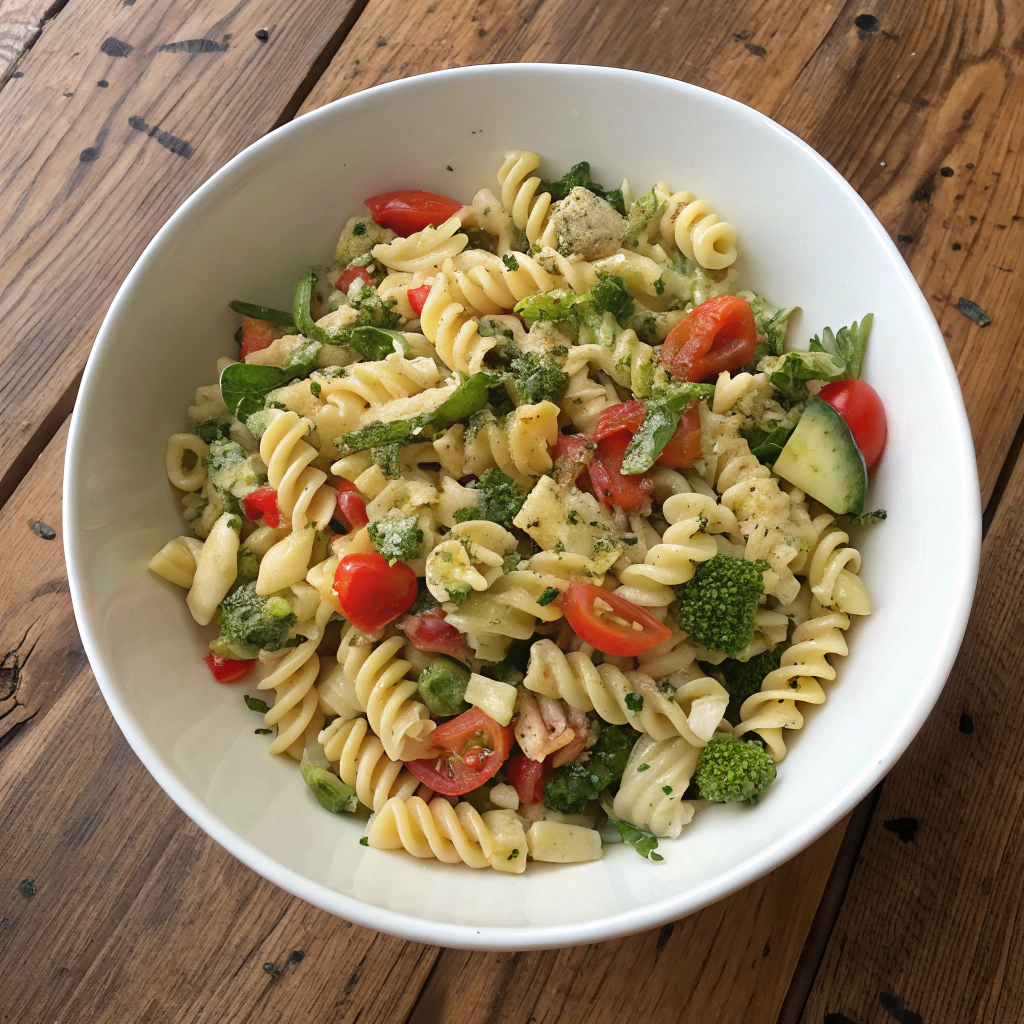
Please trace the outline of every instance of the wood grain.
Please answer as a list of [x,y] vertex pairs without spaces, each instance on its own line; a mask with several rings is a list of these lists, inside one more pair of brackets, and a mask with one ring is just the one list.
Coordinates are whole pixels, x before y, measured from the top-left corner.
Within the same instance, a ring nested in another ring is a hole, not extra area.
[[48,21],[63,7],[65,0],[7,0],[0,8],[0,89],[9,80],[22,54],[36,42]]
[[[918,739],[889,776],[803,1020],[818,1024],[830,1013],[842,1013],[860,1024],[892,1020],[939,1022],[1017,1022],[1024,1004],[1024,933],[1019,913],[1024,896],[1024,773],[1022,661],[1024,657],[1024,547],[1024,464],[1019,461],[984,542],[980,584],[971,624],[955,668],[938,705]],[[918,1018],[885,1011],[898,1003]]]
[[[0,343],[0,503],[5,499],[70,411],[77,381],[96,330],[117,286],[155,232],[185,197],[230,157],[273,127],[326,51],[330,54],[353,0],[293,4],[283,0],[219,0],[105,5],[87,0],[72,0],[19,63],[21,74],[0,92],[0,189],[11,199],[0,222],[0,315],[6,327]],[[269,31],[266,43],[254,37],[259,28]]]

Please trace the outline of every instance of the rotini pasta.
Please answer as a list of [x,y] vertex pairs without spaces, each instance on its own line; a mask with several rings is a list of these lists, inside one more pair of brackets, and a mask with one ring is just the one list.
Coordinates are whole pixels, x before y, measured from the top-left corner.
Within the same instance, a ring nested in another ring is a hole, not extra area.
[[[673,245],[688,258],[710,270],[720,270],[731,266],[737,258],[737,234],[733,226],[720,220],[706,200],[696,199],[690,192],[680,192],[669,195],[660,224],[661,237],[664,245]],[[658,187],[664,193],[670,193],[669,187],[663,184]]]

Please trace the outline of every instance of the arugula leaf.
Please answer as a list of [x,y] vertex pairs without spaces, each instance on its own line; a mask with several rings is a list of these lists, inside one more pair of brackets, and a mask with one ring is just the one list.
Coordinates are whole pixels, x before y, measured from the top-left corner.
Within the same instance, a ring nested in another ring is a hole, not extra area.
[[773,465],[789,438],[792,428],[780,426],[769,433],[762,432],[763,440],[751,447],[751,452],[763,464]]
[[714,385],[687,383],[671,390],[665,389],[656,391],[644,401],[645,411],[644,421],[631,438],[623,457],[621,468],[622,474],[631,475],[646,472],[655,462],[676,431],[683,411],[696,399],[709,400],[714,392]]
[[264,320],[292,330],[296,329],[292,313],[278,310],[273,308],[249,303],[239,300],[232,300],[229,304],[230,308],[244,316]]
[[776,310],[763,296],[757,295],[750,302],[754,315],[756,331],[760,334],[765,335],[767,351],[761,351],[761,355],[773,355],[778,356],[783,354],[789,318],[798,307],[788,307]]
[[220,377],[220,388],[223,400],[234,417],[244,422],[251,415],[263,409],[267,395],[296,377],[298,373],[277,367],[257,364],[235,363],[226,366]]
[[265,714],[270,710],[265,701],[245,694],[244,699],[245,704],[250,710]]
[[809,351],[793,351],[778,357],[768,357],[760,364],[771,384],[793,403],[805,401],[809,396],[805,381],[813,380],[833,381],[843,379],[847,371],[847,364],[842,357],[820,349]]
[[873,313],[865,314],[860,323],[854,322],[848,327],[841,328],[834,334],[828,326],[823,330],[821,338],[816,335],[812,338],[809,346],[812,353],[825,352],[846,364],[845,377],[849,379],[855,379],[860,377],[866,345],[873,321]]
[[301,334],[310,339],[318,341],[322,344],[330,344],[334,343],[326,330],[318,326],[312,318],[310,310],[313,288],[317,280],[317,274],[315,268],[311,268],[301,277],[295,293],[293,312],[294,321]]
[[664,857],[654,852],[658,846],[658,839],[649,831],[617,818],[611,818],[622,838],[624,843],[633,847],[642,857],[655,861],[662,861]]

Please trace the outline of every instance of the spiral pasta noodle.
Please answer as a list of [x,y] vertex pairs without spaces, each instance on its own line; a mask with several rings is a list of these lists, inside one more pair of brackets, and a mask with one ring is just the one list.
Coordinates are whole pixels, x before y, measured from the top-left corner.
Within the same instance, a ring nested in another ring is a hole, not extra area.
[[341,409],[344,425],[353,430],[366,419],[373,419],[380,406],[396,398],[408,398],[436,385],[440,376],[436,363],[431,358],[419,357],[410,359],[396,353],[381,360],[354,363],[347,367],[343,376],[327,380],[321,386],[321,398]]
[[847,614],[870,615],[871,608],[866,589],[858,574],[862,562],[858,549],[848,546],[849,536],[839,528],[831,527],[822,531],[810,555],[808,569],[808,579],[813,596],[822,607]]
[[738,737],[752,730],[762,737],[771,756],[778,763],[785,757],[786,748],[782,733],[784,729],[798,729],[803,727],[803,718],[797,703],[817,705],[825,702],[825,694],[819,680],[834,680],[837,672],[827,659],[831,655],[847,656],[848,650],[843,633],[849,626],[849,618],[841,612],[828,612],[805,621],[794,630],[791,645],[782,655],[780,667],[767,675],[759,691],[748,698],[740,708],[741,723],[734,731]]
[[[732,265],[737,257],[737,233],[733,226],[719,219],[708,201],[696,198],[690,193],[685,191],[670,195],[660,223],[660,229],[663,245],[673,245],[688,258],[709,270],[722,270]],[[667,185],[661,184],[658,188],[665,193],[671,192]]]
[[461,590],[485,591],[495,579],[502,574],[502,563],[504,556],[515,549],[517,542],[513,535],[498,524],[482,520],[476,520],[456,525],[426,558],[425,576],[428,589],[434,598],[443,603],[454,600],[453,591]]
[[192,588],[197,564],[203,548],[203,542],[195,538],[182,536],[169,542],[149,560],[148,568],[175,585],[187,589]]
[[496,422],[485,422],[466,439],[467,431],[463,424],[455,424],[434,441],[433,446],[442,465],[455,477],[479,476],[488,468],[496,467],[509,476],[521,487],[529,487],[531,478],[518,467],[513,457],[509,430]]
[[523,150],[513,150],[506,153],[505,159],[498,172],[497,178],[501,191],[501,203],[517,228],[525,233],[531,246],[537,242],[545,227],[552,202],[550,194],[546,192],[537,193],[542,179],[532,173],[541,164],[538,154]]
[[355,703],[365,712],[371,727],[383,744],[387,756],[393,760],[412,760],[422,755],[427,749],[426,740],[435,727],[425,705],[411,698],[417,691],[417,682],[404,677],[410,663],[397,656],[405,642],[403,637],[394,637],[376,645],[357,642],[360,638],[353,626],[343,633],[338,652],[338,661],[342,666]]
[[454,300],[445,274],[438,274],[435,278],[431,290],[422,310],[420,319],[422,332],[434,346],[438,354],[447,366],[462,373],[473,374],[482,370],[484,357],[495,346],[495,338],[480,336],[478,321],[468,314],[462,305]]
[[591,377],[586,366],[570,375],[566,392],[560,403],[561,410],[573,425],[591,439],[597,422],[603,410],[619,403],[613,384],[605,384]]
[[550,451],[557,442],[559,407],[550,401],[543,401],[535,404],[518,406],[511,418],[509,426],[509,450],[513,464],[521,475],[534,478],[541,476],[553,467]]
[[420,781],[404,768],[402,762],[389,759],[380,739],[370,731],[368,723],[364,718],[344,719],[338,718],[319,733],[318,738],[329,761],[337,762],[339,778],[355,790],[360,803],[378,813],[390,798],[405,800],[414,795],[420,787]]
[[694,813],[694,806],[683,797],[696,768],[700,750],[679,737],[659,740],[649,736],[641,736],[630,754],[620,787],[614,799],[613,810],[616,816],[641,828],[649,829],[657,837],[677,838]]
[[457,216],[453,216],[437,227],[428,226],[403,238],[399,237],[390,242],[375,245],[372,251],[373,257],[389,270],[404,273],[427,273],[440,267],[446,260],[461,252],[468,242],[467,236],[461,232],[461,222]]
[[512,811],[491,811],[482,815],[469,804],[462,801],[455,807],[441,797],[435,797],[428,803],[416,795],[405,799],[393,796],[372,819],[366,833],[369,847],[380,849],[404,849],[420,859],[436,859],[445,863],[463,863],[474,868],[490,868],[519,874],[525,869],[526,847],[525,832]]
[[518,301],[530,295],[562,286],[563,282],[547,270],[537,258],[525,253],[506,254],[507,260],[481,250],[472,250],[445,262],[441,272],[446,276],[453,298],[476,316],[499,314],[514,307]]

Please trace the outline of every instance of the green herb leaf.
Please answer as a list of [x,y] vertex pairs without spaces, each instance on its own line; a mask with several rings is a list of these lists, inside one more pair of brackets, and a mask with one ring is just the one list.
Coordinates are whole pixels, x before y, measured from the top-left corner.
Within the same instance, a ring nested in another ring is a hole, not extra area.
[[958,299],[957,306],[958,310],[981,327],[987,326],[991,323],[991,319],[984,309],[971,300],[962,297]]
[[766,435],[762,442],[751,448],[751,452],[761,463],[772,466],[779,456],[789,437],[792,429],[791,427],[779,427]]
[[649,192],[637,198],[630,207],[627,217],[626,229],[624,235],[624,242],[630,245],[635,245],[651,220],[660,216],[664,212],[666,205],[665,200],[659,201],[654,187]]
[[864,513],[851,517],[850,521],[851,525],[866,525],[883,521],[887,518],[887,511],[884,509],[878,509],[873,511]]
[[506,253],[501,257],[504,265],[508,270],[513,272],[519,270],[519,263],[515,256],[511,253]]
[[848,367],[843,357],[819,347],[810,351],[793,351],[778,357],[767,357],[761,365],[771,384],[791,402],[796,403],[807,400],[809,394],[805,382],[812,380],[834,381],[842,379],[847,375]]
[[403,333],[399,331],[373,326],[358,326],[339,334],[337,340],[331,343],[342,343],[354,348],[364,359],[373,361],[383,359],[396,351],[395,344],[399,345],[401,353],[408,354],[409,344]]
[[642,711],[644,706],[644,700],[643,696],[635,693],[630,693],[625,695],[624,702],[627,708],[631,711],[638,713]]
[[562,592],[557,588],[547,587],[540,595],[537,599],[537,604],[541,606],[545,606],[551,603],[559,597]]
[[828,326],[823,330],[821,338],[816,335],[812,338],[809,348],[811,353],[828,353],[845,366],[845,377],[849,379],[860,378],[865,350],[873,320],[873,314],[869,313],[863,317],[859,323],[855,322],[848,327],[841,328],[834,334]]
[[684,384],[671,390],[666,389],[657,391],[644,401],[645,411],[644,421],[631,438],[624,454],[620,472],[629,475],[642,473],[651,468],[675,433],[682,413],[696,399],[710,399],[714,393],[714,385]]
[[652,832],[638,827],[630,823],[617,818],[611,818],[624,842],[635,849],[638,854],[645,858],[659,861],[664,858],[653,852],[658,846],[658,841]]
[[548,192],[554,202],[564,199],[573,188],[578,186],[583,187],[609,202],[621,215],[625,215],[623,195],[620,189],[607,190],[590,179],[590,162],[582,161],[572,166],[559,180],[542,180],[537,192]]
[[294,322],[301,334],[310,339],[325,344],[333,343],[327,331],[317,325],[312,318],[310,310],[313,288],[317,280],[317,274],[315,268],[310,268],[301,278],[297,287],[294,299],[293,317]]
[[243,699],[246,705],[250,710],[264,714],[270,710],[265,701],[246,694]]
[[230,308],[241,315],[270,322],[293,331],[295,330],[295,324],[292,313],[238,300],[232,300],[229,304]]
[[355,790],[347,785],[337,776],[326,769],[313,765],[304,752],[300,767],[302,777],[314,794],[321,806],[332,813],[353,812],[358,808],[358,799]]
[[249,416],[263,409],[267,395],[294,378],[292,374],[278,367],[255,364],[234,363],[225,367],[220,379],[220,388],[223,400],[230,411],[236,418],[243,421]]
[[258,728],[254,730],[254,734],[259,735],[268,735],[272,734],[273,730],[269,728]]

